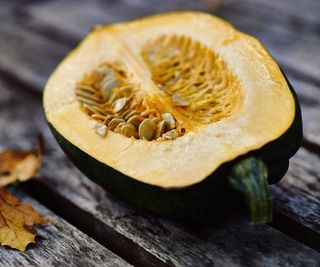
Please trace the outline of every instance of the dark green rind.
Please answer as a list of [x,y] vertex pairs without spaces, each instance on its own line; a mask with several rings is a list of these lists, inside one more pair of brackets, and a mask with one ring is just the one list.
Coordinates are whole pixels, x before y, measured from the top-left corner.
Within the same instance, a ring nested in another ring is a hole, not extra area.
[[123,201],[139,209],[153,213],[157,215],[187,222],[196,223],[209,220],[216,220],[224,210],[231,191],[226,178],[232,166],[238,161],[246,157],[251,156],[262,159],[266,164],[268,168],[269,178],[269,182],[272,183],[281,179],[287,170],[289,158],[297,151],[300,146],[302,137],[302,125],[300,107],[296,94],[287,80],[295,101],[296,107],[295,118],[289,129],[280,137],[276,140],[267,144],[259,150],[253,151],[239,157],[231,162],[227,162],[220,166],[215,172],[199,183],[185,188],[168,190],[140,182],[133,179],[98,161],[75,146],[67,140],[55,130],[54,126],[49,124],[54,136],[64,151],[78,168],[87,176],[117,197]]
[[139,209],[162,216],[178,220],[202,221],[207,219],[222,211],[227,199],[226,193],[227,182],[224,178],[227,171],[226,167],[220,168],[215,173],[215,179],[207,179],[203,182],[189,188],[168,190],[140,182],[133,179],[98,161],[75,146],[63,137],[49,124],[54,136],[64,151],[75,165],[88,177],[100,185],[114,195],[123,201]]

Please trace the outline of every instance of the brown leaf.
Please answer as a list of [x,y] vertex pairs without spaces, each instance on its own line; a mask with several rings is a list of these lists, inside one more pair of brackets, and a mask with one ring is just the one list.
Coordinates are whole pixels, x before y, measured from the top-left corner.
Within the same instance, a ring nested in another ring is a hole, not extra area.
[[15,151],[7,150],[0,153],[0,186],[4,186],[13,183],[17,181],[25,181],[31,178],[35,175],[39,168],[41,164],[42,158],[42,139],[43,138],[39,137],[38,142],[38,146],[34,149],[26,151]]
[[31,243],[35,243],[35,238],[36,234],[32,230],[32,226],[35,224],[47,223],[49,221],[47,219],[42,217],[39,213],[32,208],[31,205],[20,202],[17,198],[2,188],[0,188],[0,245],[6,245],[21,251],[25,251],[28,244]]

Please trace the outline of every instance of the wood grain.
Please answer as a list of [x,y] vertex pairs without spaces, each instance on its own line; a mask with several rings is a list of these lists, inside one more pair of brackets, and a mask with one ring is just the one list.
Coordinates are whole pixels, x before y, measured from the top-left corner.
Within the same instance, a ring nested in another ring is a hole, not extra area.
[[157,0],[139,3],[126,1],[121,1],[116,3],[108,3],[96,0],[90,2],[84,1],[79,5],[75,5],[72,0],[62,4],[63,0],[44,3],[42,2],[22,7],[20,12],[26,17],[24,24],[30,24],[32,29],[37,29],[43,32],[46,28],[60,30],[60,34],[55,37],[68,41],[64,36],[69,36],[69,41],[73,44],[83,38],[95,24],[106,24],[135,18],[165,11],[192,9],[213,13],[227,20],[237,28],[258,38],[268,49],[285,70],[300,76],[304,75],[318,84],[320,83],[320,49],[318,45],[320,38],[318,29],[319,21],[318,16],[320,9],[317,3],[305,5],[307,11],[299,13],[297,7],[305,4],[299,4],[295,5],[281,1],[258,1],[254,0],[242,1],[171,1],[167,3]]
[[36,244],[30,244],[26,252],[22,252],[4,247],[0,247],[0,266],[6,267],[9,266],[130,266],[129,264],[74,227],[48,210],[36,201],[28,196],[22,191],[16,187],[11,187],[10,191],[21,200],[32,205],[34,209],[38,211],[44,216],[50,220],[51,224],[36,227],[38,235]]
[[[90,29],[95,24],[104,24],[134,18],[161,11],[179,9],[198,9],[213,12],[227,19],[238,28],[259,38],[268,48],[284,69],[297,92],[302,105],[304,124],[305,145],[308,149],[301,149],[292,160],[288,174],[279,184],[271,186],[276,214],[275,221],[272,226],[315,248],[319,248],[320,217],[319,174],[320,129],[319,120],[320,85],[319,10],[319,3],[310,0],[302,1],[249,0],[245,1],[160,1],[108,1],[56,1],[40,1],[25,5],[5,4],[6,11],[0,10],[0,38],[7,41],[0,43],[0,73],[6,77],[6,82],[0,80],[0,148],[9,147],[29,148],[38,131],[42,131],[47,141],[47,149],[43,166],[37,180],[28,184],[26,188],[52,209],[97,240],[134,264],[141,266],[160,266],[164,265],[189,266],[271,266],[317,266],[320,261],[319,254],[295,241],[269,226],[250,226],[243,222],[235,223],[239,218],[234,218],[230,214],[221,225],[204,227],[201,231],[142,214],[120,202],[81,174],[71,165],[57,146],[45,123],[41,108],[40,93],[47,78],[58,62]],[[26,89],[31,89],[38,93],[33,94]]]
[[[91,235],[97,239],[105,239],[109,241],[112,249],[117,249],[121,255],[126,249],[126,244],[130,246],[132,251],[139,251],[131,257],[137,257],[142,249],[148,252],[147,258],[150,260],[150,255],[166,264],[180,266],[202,266],[215,264],[217,266],[266,266],[270,265],[280,266],[289,262],[292,267],[301,265],[316,266],[320,259],[319,254],[266,225],[252,226],[242,222],[235,223],[240,219],[225,220],[221,225],[204,227],[200,230],[194,229],[140,213],[115,199],[108,193],[75,170],[62,153],[48,131],[43,118],[40,99],[18,89],[13,84],[3,83],[0,93],[5,96],[2,100],[1,106],[0,127],[5,130],[1,136],[1,145],[5,142],[7,146],[28,147],[39,129],[43,132],[46,138],[47,148],[43,166],[37,180],[40,185],[38,190],[45,192],[45,197],[54,196],[48,205],[52,208],[56,208],[56,203],[63,207],[62,214],[67,214],[69,220],[83,230],[90,230]],[[142,257],[140,265],[151,266],[150,262],[146,263]],[[31,123],[25,128],[26,119]],[[308,203],[313,202],[307,198]],[[152,264],[157,260],[151,260]]]
[[[300,29],[294,24],[294,20],[291,19],[287,12],[279,10],[269,14],[265,8],[258,9],[259,5],[251,5],[249,9],[246,9],[245,6],[238,1],[237,4],[223,6],[215,12],[216,14],[224,18],[237,28],[259,39],[267,48],[275,59],[285,71],[286,73],[293,74],[301,78],[303,77],[319,85],[320,69],[320,49],[317,44],[320,40],[320,36],[317,29],[310,31],[310,24],[302,24]],[[283,18],[280,22],[278,18]]]
[[20,80],[22,82],[39,91],[42,91],[45,83],[50,74],[59,62],[71,48],[64,45],[59,42],[55,42],[32,32],[14,24],[5,16],[0,18],[0,34],[2,41],[0,45],[0,68],[1,72]]
[[[307,0],[303,1],[297,0],[284,0],[280,1],[276,0],[243,0],[239,1],[233,0],[233,4],[236,5],[240,3],[244,8],[251,9],[257,15],[261,16],[265,16],[267,20],[271,23],[276,23],[281,22],[281,24],[285,20],[293,27],[304,24],[308,24],[309,31],[311,26],[317,27],[320,22],[319,12],[320,8],[320,2],[316,0]],[[267,14],[274,14],[271,21],[266,15]],[[282,14],[283,16],[278,15]]]

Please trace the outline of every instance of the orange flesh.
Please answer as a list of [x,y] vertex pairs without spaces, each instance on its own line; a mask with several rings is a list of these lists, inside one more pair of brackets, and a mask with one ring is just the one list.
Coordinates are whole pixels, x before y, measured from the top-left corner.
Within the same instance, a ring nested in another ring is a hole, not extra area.
[[[78,85],[76,90],[78,98],[84,110],[94,119],[107,126],[112,118],[125,118],[131,110],[140,116],[140,122],[148,118],[154,118],[155,126],[159,128],[165,113],[171,114],[174,119],[174,127],[166,124],[163,133],[173,130],[180,136],[203,125],[214,123],[231,115],[241,104],[242,94],[239,80],[231,72],[224,61],[220,58],[210,49],[189,37],[176,35],[163,35],[155,39],[149,40],[141,50],[141,55],[149,69],[153,81],[159,90],[158,94],[147,94],[139,90],[136,85],[131,84],[129,74],[116,62],[110,62],[99,65],[95,70],[87,74]],[[108,94],[104,95],[104,79],[107,75],[111,75],[108,81],[110,86]],[[125,99],[125,105],[120,109],[116,102],[120,99]],[[138,124],[136,130],[135,138],[139,138],[138,131]],[[159,135],[152,139],[163,140]]]

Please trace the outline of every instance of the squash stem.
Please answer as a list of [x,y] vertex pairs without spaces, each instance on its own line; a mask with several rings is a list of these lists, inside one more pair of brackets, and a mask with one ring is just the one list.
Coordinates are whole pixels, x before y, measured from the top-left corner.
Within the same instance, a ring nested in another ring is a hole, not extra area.
[[272,200],[271,195],[268,188],[268,172],[267,167],[263,161],[259,159],[253,157],[249,157],[238,162],[232,169],[228,177],[228,181],[233,188],[241,192],[244,196],[249,210],[251,223],[256,224],[268,223],[272,221]]

